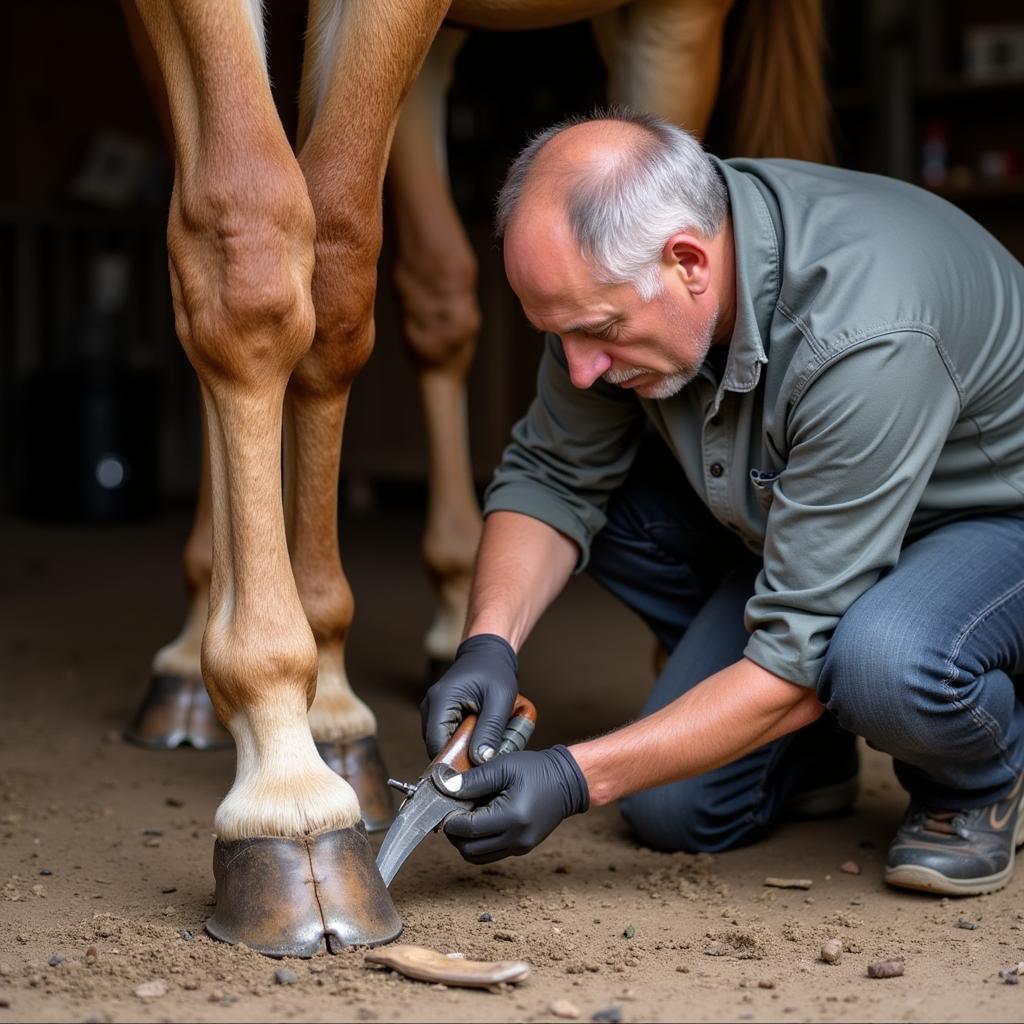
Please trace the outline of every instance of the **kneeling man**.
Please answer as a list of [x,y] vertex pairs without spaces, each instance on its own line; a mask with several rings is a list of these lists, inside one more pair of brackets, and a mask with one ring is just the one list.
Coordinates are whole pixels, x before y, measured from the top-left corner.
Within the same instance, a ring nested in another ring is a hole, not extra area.
[[[508,277],[530,321],[547,336],[535,401],[515,432],[487,494],[485,523],[464,643],[453,666],[423,700],[424,735],[433,756],[468,710],[477,713],[472,770],[453,782],[481,806],[449,821],[446,831],[467,859],[480,863],[529,850],[567,816],[616,799],[642,842],[663,850],[718,851],[753,841],[791,810],[824,814],[849,806],[856,788],[856,735],[891,755],[911,805],[889,851],[885,877],[893,884],[964,896],[1005,886],[1023,833],[1024,709],[1015,686],[1024,672],[1024,267],[964,213],[925,191],[893,180],[789,160],[716,160],[687,133],[651,117],[618,113],[554,127],[532,142],[513,164],[497,204]],[[669,656],[640,720],[597,740],[493,758],[517,690],[515,653],[573,572],[585,569],[644,618]]]

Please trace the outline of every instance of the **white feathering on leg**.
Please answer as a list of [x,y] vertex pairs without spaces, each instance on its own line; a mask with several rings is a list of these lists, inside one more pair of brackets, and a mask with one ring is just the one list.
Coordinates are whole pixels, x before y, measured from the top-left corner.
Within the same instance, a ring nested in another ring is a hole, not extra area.
[[233,840],[263,836],[293,836],[351,827],[361,819],[358,799],[350,785],[327,767],[316,750],[303,708],[271,705],[237,714],[228,727],[236,741],[237,760],[235,781],[215,815],[215,829],[220,839]]

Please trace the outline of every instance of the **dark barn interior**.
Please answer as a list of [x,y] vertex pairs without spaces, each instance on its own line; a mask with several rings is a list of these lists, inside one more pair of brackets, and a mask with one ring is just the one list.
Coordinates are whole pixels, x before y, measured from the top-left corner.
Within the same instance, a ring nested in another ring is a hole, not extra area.
[[[144,752],[118,739],[146,685],[151,654],[177,631],[184,606],[180,560],[195,500],[200,440],[196,381],[173,331],[164,239],[172,169],[116,0],[7,0],[0,8],[0,748],[0,875],[11,917],[0,933],[0,1020],[49,1019],[277,1019],[286,1012],[307,1019],[548,1019],[546,1006],[565,991],[589,1013],[609,1004],[625,1006],[627,1019],[678,1019],[688,984],[699,1019],[853,1019],[1016,1019],[1001,987],[943,989],[944,974],[962,966],[1023,959],[1019,882],[984,904],[990,947],[945,947],[956,909],[884,894],[878,863],[903,804],[886,759],[871,751],[858,814],[821,832],[790,824],[759,853],[745,849],[717,861],[730,892],[707,881],[706,903],[682,904],[698,944],[747,900],[783,935],[779,906],[759,901],[761,876],[811,873],[856,856],[864,879],[837,875],[788,901],[796,912],[857,915],[867,924],[853,936],[870,953],[903,941],[928,946],[931,972],[892,994],[812,978],[791,937],[729,970],[672,931],[679,907],[630,882],[625,904],[612,888],[628,872],[682,889],[706,882],[632,846],[614,808],[574,821],[538,856],[479,879],[441,842],[419,851],[398,891],[411,940],[472,952],[482,943],[459,930],[492,905],[524,936],[537,916],[615,939],[549,957],[548,937],[510,952],[548,965],[546,979],[514,995],[460,995],[393,984],[368,988],[357,963],[329,967],[327,988],[303,973],[311,1002],[290,1007],[259,957],[232,950],[227,968],[210,941],[181,969],[176,1010],[131,998],[169,936],[203,927],[212,811],[231,778],[232,753]],[[1016,0],[826,0],[827,70],[837,164],[919,183],[960,205],[1024,261],[1024,10]],[[405,355],[391,269],[395,243],[387,214],[376,304],[376,351],[355,384],[342,455],[341,545],[358,604],[348,671],[377,713],[385,756],[398,777],[414,777],[422,764],[417,707],[427,676],[421,638],[430,618],[431,592],[417,553],[425,514],[426,449],[413,369]],[[603,71],[587,25],[541,31],[474,33],[461,53],[447,107],[452,190],[478,257],[483,324],[469,386],[469,419],[475,484],[483,490],[513,425],[531,399],[540,344],[507,284],[491,224],[493,199],[509,161],[531,132],[603,101]],[[636,715],[652,677],[650,637],[588,579],[575,579],[523,652],[523,687],[541,707],[536,746],[608,730]],[[305,13],[299,0],[268,0],[272,76],[282,121],[292,136]],[[99,911],[129,948],[130,921],[140,921],[140,946],[92,986],[44,966],[55,949],[84,956]],[[713,153],[730,156],[728,85],[706,141]],[[623,927],[652,920],[635,953],[621,954]],[[600,866],[602,888],[590,894],[581,863]],[[139,849],[149,828],[165,831],[162,848]],[[439,885],[449,895],[440,919],[430,909]],[[493,959],[509,952],[500,940],[489,947]]]

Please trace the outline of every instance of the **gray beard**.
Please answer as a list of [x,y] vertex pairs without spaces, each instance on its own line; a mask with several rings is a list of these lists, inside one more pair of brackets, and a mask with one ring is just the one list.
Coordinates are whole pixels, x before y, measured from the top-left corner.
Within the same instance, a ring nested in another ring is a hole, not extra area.
[[706,358],[711,345],[718,318],[713,315],[694,336],[698,343],[699,359],[694,367],[678,367],[674,373],[662,374],[648,368],[639,367],[619,370],[610,369],[601,376],[603,380],[611,384],[620,385],[646,374],[655,374],[656,378],[653,383],[637,387],[636,392],[640,397],[651,400],[662,400],[675,396],[698,375],[700,366]]

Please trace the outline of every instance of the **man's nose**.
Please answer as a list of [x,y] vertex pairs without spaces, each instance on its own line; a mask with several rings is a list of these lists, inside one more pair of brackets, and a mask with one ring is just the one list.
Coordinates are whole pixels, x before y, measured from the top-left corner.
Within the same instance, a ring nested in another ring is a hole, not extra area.
[[563,337],[563,347],[567,361],[572,384],[576,387],[582,389],[588,388],[611,367],[613,360],[592,343]]

